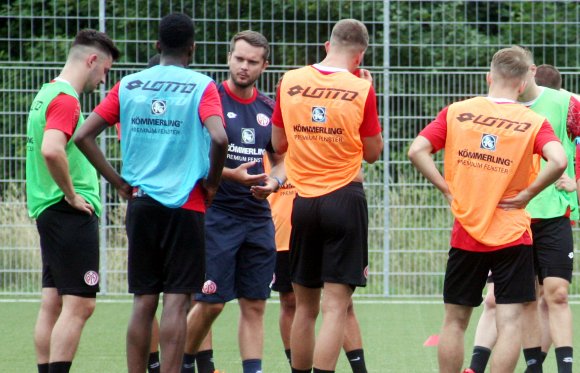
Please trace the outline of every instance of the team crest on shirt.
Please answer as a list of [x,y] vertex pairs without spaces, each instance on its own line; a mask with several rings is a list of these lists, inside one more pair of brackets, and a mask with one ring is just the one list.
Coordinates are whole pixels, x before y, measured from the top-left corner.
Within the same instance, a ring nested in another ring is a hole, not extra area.
[[482,137],[480,147],[482,149],[493,151],[496,151],[497,137],[496,135],[487,134],[483,134]]
[[242,144],[255,144],[255,130],[252,128],[242,128],[241,131],[241,140]]
[[312,117],[312,122],[319,123],[325,123],[326,121],[326,108],[324,107],[314,106],[316,107],[312,107],[312,114],[311,119]]
[[97,272],[90,270],[92,271],[87,271],[84,276],[84,280],[86,284],[90,286],[94,286],[98,284],[99,280],[99,276]]
[[258,113],[256,117],[257,123],[261,126],[265,127],[269,125],[270,121],[270,118],[266,115],[262,113]]
[[151,106],[151,114],[156,115],[161,115],[165,113],[166,111],[166,101],[164,100],[153,100]]
[[229,112],[226,114],[228,118],[233,119],[237,117],[237,114],[233,112]]

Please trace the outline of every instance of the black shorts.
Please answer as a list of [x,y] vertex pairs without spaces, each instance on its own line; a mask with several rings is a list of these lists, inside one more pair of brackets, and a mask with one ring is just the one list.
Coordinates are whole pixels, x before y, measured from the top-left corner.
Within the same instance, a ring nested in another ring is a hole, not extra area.
[[273,221],[271,217],[251,218],[239,216],[230,212],[223,211],[214,206],[207,211],[205,226],[207,252],[206,257],[206,275],[202,292],[195,295],[195,300],[210,303],[225,303],[237,298],[242,298],[256,300],[265,300],[270,297],[276,259],[275,232]]
[[290,275],[290,253],[287,249],[283,251],[279,251],[277,252],[275,272],[275,277],[272,286],[272,290],[283,293],[293,292],[291,276]]
[[556,277],[564,279],[570,282],[572,278],[574,249],[570,219],[566,217],[560,217],[549,219],[542,219],[531,224],[533,236],[534,257],[536,270],[540,284],[542,284],[545,277]]
[[535,279],[533,261],[533,251],[531,246],[519,245],[498,250],[487,252],[474,252],[453,248],[449,252],[444,285],[444,302],[447,303],[475,307],[479,306],[483,300],[482,292],[491,269],[495,288],[494,292],[497,304],[525,303],[535,300]]
[[366,286],[366,276],[368,272],[368,213],[367,204],[362,183],[355,182],[321,197],[307,198],[297,196],[294,202],[292,216],[292,229],[290,243],[290,253],[292,281],[305,287],[316,288],[322,287],[324,282],[346,284],[353,287],[360,286]]
[[99,237],[98,218],[95,214],[89,215],[72,207],[64,199],[49,207],[41,213],[37,220],[37,228],[39,233],[43,268],[42,275],[42,288],[56,288],[59,295],[75,295],[87,297],[94,297],[99,290]]
[[178,208],[169,208],[147,196],[133,198],[129,202],[127,210],[126,227],[128,239],[128,274],[129,292],[139,295],[164,293],[189,294],[201,290],[205,271],[204,214],[199,212]]

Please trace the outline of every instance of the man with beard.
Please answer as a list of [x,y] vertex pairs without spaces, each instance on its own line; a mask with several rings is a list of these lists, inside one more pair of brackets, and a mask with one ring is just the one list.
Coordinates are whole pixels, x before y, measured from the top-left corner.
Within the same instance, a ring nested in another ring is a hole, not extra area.
[[[255,89],[255,82],[268,65],[269,45],[265,37],[259,33],[251,31],[242,31],[233,37],[228,58],[230,74],[228,80],[219,85],[229,144],[227,158],[223,173],[223,180],[206,215],[206,280],[202,292],[195,297],[196,302],[188,316],[188,333],[183,372],[193,372],[192,356],[196,354],[213,321],[217,318],[229,301],[237,298],[240,306],[240,317],[238,338],[244,373],[260,373],[263,347],[263,317],[273,275],[276,255],[273,224],[269,205],[266,197],[279,189],[285,179],[282,157],[274,154],[271,144],[271,118],[274,102]],[[269,175],[265,173],[262,160],[265,151],[274,165]]]

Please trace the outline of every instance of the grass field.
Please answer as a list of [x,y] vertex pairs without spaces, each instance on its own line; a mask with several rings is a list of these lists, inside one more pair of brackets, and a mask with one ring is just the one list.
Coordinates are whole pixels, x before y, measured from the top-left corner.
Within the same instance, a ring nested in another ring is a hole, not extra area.
[[[436,347],[424,347],[423,343],[431,335],[438,334],[443,315],[443,306],[437,302],[368,302],[362,299],[355,301],[356,312],[361,324],[368,370],[372,373],[420,373],[437,372]],[[125,299],[121,302],[112,302],[101,298],[98,302],[95,313],[86,326],[72,371],[77,373],[98,372],[109,373],[126,372],[125,361],[125,332],[132,305]],[[0,298],[0,318],[1,322],[0,343],[0,360],[2,364],[1,372],[36,373],[32,338],[35,319],[39,304],[36,300],[24,302],[14,302]],[[227,373],[241,373],[241,365],[237,344],[237,331],[238,306],[234,303],[228,305],[214,326],[214,344],[216,368]],[[263,364],[264,372],[269,373],[289,372],[279,335],[277,323],[279,305],[273,301],[267,306],[265,346]],[[466,339],[466,352],[470,352],[476,322],[482,307],[475,311]],[[575,315],[574,334],[580,337],[580,305],[575,304],[571,306]],[[552,352],[546,361],[544,372],[548,373],[557,372]],[[337,372],[351,372],[343,353],[337,367]],[[522,357],[516,371],[524,372],[524,363]]]

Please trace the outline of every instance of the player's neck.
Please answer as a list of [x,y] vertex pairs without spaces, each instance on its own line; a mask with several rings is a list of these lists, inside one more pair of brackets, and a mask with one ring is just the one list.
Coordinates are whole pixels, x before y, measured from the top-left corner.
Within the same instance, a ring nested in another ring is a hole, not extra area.
[[499,98],[506,99],[514,101],[517,101],[518,97],[518,92],[512,88],[510,87],[497,86],[491,85],[489,89],[488,96],[488,97],[493,98]]
[[87,77],[83,78],[83,73],[80,67],[74,65],[69,63],[66,63],[61,72],[58,76],[59,80],[68,82],[73,88],[79,96],[83,91],[83,87]]
[[323,66],[329,67],[340,68],[345,69],[352,72],[359,68],[351,60],[350,56],[333,53],[329,53],[319,64]]
[[232,94],[241,99],[246,100],[251,99],[254,95],[254,89],[255,87],[253,83],[252,85],[245,87],[239,87],[241,86],[235,84],[231,77],[226,82],[229,89]]
[[166,55],[162,54],[160,58],[160,65],[167,66],[187,67],[189,64],[189,57],[184,55],[185,56],[180,56]]
[[539,86],[534,83],[533,83],[518,97],[518,101],[523,102],[530,102],[534,100],[540,95],[542,90]]

